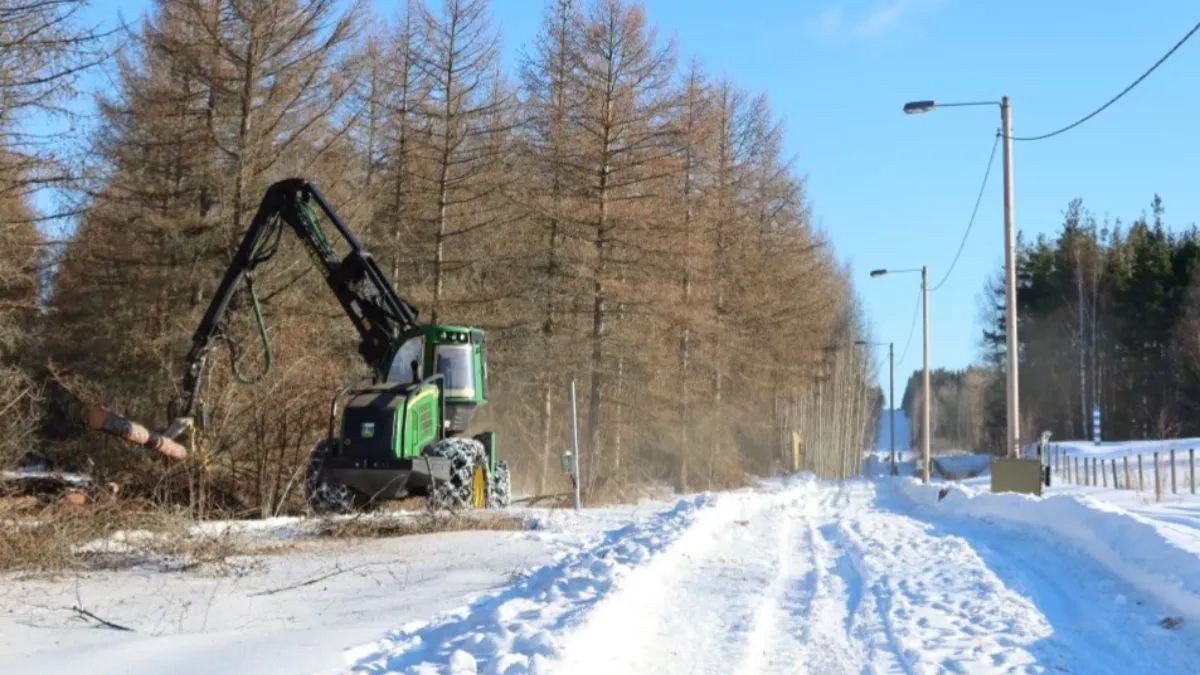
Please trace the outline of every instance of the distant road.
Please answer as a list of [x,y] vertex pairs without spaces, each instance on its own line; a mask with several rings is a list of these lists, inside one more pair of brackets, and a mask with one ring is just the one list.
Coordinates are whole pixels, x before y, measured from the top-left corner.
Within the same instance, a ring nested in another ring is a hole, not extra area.
[[[896,434],[895,438],[896,450],[909,450],[911,437],[909,420],[906,413],[902,408],[895,411]],[[884,409],[881,414],[874,446],[876,450],[890,451],[890,444],[889,431],[891,416],[888,409]]]

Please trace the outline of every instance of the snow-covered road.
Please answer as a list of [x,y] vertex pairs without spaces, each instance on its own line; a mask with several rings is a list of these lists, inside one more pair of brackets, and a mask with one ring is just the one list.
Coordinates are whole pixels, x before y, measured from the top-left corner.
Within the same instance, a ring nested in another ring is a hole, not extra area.
[[[941,501],[938,487],[892,478],[834,483],[793,476],[744,490],[580,511],[517,509],[538,524],[533,530],[440,533],[406,537],[344,541],[296,538],[301,522],[237,524],[281,549],[260,555],[236,555],[225,567],[187,572],[145,567],[83,571],[60,575],[0,575],[0,673],[329,673],[349,671],[368,673],[935,673],[946,672],[1199,673],[1200,665],[1200,533],[1183,527],[1164,536],[1160,523],[1115,505],[1068,493],[1039,498],[999,494],[960,483]],[[75,615],[74,605],[134,629],[128,632],[101,629]],[[1165,618],[1183,618],[1183,624],[1163,628]]]
[[1036,527],[999,524],[917,505],[902,494],[899,481],[827,483],[798,478],[755,489],[683,501],[669,510],[612,532],[495,595],[484,596],[453,615],[409,626],[351,653],[352,667],[361,671],[631,673],[1072,672],[1076,673],[1197,672],[1200,642],[1190,621],[1170,631],[1158,623],[1175,612],[1121,580],[1081,552]]

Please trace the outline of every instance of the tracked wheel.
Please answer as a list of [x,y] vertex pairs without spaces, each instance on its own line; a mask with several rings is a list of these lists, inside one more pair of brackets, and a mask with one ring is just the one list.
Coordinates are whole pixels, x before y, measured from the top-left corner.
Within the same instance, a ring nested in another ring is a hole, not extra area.
[[351,488],[328,477],[324,471],[324,465],[328,452],[329,438],[317,444],[310,457],[305,476],[304,489],[306,503],[312,511],[318,514],[348,514],[357,510],[361,501]]
[[488,461],[483,444],[471,438],[456,437],[444,439],[433,444],[426,450],[426,454],[450,460],[450,480],[438,482],[431,490],[427,500],[428,507],[432,510],[449,510],[453,511],[487,507],[489,488],[487,471]]

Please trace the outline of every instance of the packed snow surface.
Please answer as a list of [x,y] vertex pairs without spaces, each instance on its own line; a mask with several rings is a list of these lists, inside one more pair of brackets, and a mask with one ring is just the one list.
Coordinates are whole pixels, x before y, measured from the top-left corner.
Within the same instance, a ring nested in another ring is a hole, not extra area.
[[[0,636],[27,625],[17,641],[0,640],[0,672],[77,672],[640,673],[931,673],[949,672],[1194,673],[1200,660],[1200,556],[1165,539],[1141,516],[1079,496],[1029,497],[991,494],[970,486],[954,486],[939,500],[940,485],[924,486],[907,477],[827,483],[803,476],[764,483],[757,488],[623,509],[547,514],[536,531],[524,533],[460,533],[347,545],[341,565],[378,561],[354,574],[338,574],[302,591],[262,595],[264,588],[287,580],[254,580],[254,573],[226,582],[243,597],[230,605],[211,599],[203,617],[221,627],[215,633],[171,603],[153,610],[115,599],[131,579],[112,572],[106,591],[74,582],[57,589],[46,580],[6,582],[0,601]],[[147,615],[138,627],[192,622],[167,636],[54,625],[52,606],[71,603],[75,594],[108,619]],[[295,562],[309,566],[286,576],[294,581],[312,578],[319,567],[306,551]],[[167,596],[172,583],[152,574],[142,580]],[[21,586],[49,584],[23,606]],[[45,611],[22,621],[34,603]],[[202,594],[193,591],[190,603],[205,604]]]
[[[1150,579],[1127,573],[1112,557],[1120,553],[1086,547],[1091,528],[1109,525],[1103,516],[1061,533],[1029,518],[994,520],[982,506],[995,496],[978,494],[976,509],[954,508],[968,497],[938,503],[934,489],[899,480],[830,484],[808,479],[793,479],[752,490],[683,502],[640,523],[618,530],[494,595],[483,597],[452,614],[404,627],[352,654],[352,666],[361,672],[640,673],[1081,672],[1136,672],[1153,662],[1156,672],[1192,672],[1200,651],[1189,622],[1169,631],[1158,624],[1166,616],[1193,616],[1190,602],[1166,603]],[[1185,574],[1172,588],[1200,588],[1200,581]],[[1200,559],[1176,558],[1163,561],[1200,570]],[[1154,562],[1135,556],[1123,563],[1130,569]]]

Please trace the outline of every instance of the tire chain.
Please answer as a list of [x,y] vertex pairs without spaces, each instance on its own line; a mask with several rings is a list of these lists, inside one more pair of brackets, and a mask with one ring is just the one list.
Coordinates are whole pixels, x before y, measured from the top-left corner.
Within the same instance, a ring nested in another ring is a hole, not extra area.
[[449,480],[437,482],[428,499],[429,508],[435,510],[455,510],[469,509],[472,503],[471,496],[473,470],[476,464],[481,462],[486,463],[486,452],[481,442],[468,438],[448,438],[433,444],[427,451],[429,455],[449,459],[451,463]]
[[304,493],[306,504],[317,514],[347,514],[355,511],[354,492],[346,485],[328,480],[323,473],[323,467],[327,452],[327,441],[321,441],[314,449],[310,457],[305,476]]

